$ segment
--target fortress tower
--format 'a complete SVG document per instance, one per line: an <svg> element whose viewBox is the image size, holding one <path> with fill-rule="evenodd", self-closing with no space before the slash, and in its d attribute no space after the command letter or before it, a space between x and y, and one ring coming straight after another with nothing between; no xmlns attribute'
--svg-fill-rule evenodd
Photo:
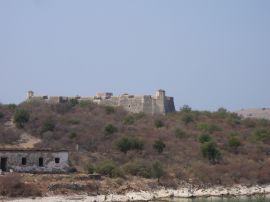
<svg viewBox="0 0 270 202"><path fill-rule="evenodd" d="M27 92L27 99L31 99L34 95L34 92L30 90L30 91Z"/></svg>
<svg viewBox="0 0 270 202"><path fill-rule="evenodd" d="M175 112L175 109L173 97L166 97L165 90L157 90L154 96L148 95L137 96L133 95L125 94L118 96L113 96L113 93L106 92L104 93L99 93L95 96L90 96L86 97L76 96L71 97L61 96L34 96L34 91L28 91L27 96L27 101L41 101L49 104L64 103L68 102L75 99L79 101L91 101L97 104L117 107L121 107L130 112L136 113L141 112L148 114L165 114L171 112Z"/></svg>

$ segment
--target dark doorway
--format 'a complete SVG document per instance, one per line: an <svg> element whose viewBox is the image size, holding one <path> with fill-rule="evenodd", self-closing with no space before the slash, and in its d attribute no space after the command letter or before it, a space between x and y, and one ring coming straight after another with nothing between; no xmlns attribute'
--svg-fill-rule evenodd
<svg viewBox="0 0 270 202"><path fill-rule="evenodd" d="M60 158L55 158L55 162L56 164L60 163Z"/></svg>
<svg viewBox="0 0 270 202"><path fill-rule="evenodd" d="M7 171L7 159L8 158L4 157L2 158L1 159L1 170L5 172Z"/></svg>
<svg viewBox="0 0 270 202"><path fill-rule="evenodd" d="M44 166L43 160L42 156L40 159L39 157L39 166L42 167Z"/></svg>
<svg viewBox="0 0 270 202"><path fill-rule="evenodd" d="M27 161L25 157L23 157L22 160L22 165L26 165Z"/></svg>

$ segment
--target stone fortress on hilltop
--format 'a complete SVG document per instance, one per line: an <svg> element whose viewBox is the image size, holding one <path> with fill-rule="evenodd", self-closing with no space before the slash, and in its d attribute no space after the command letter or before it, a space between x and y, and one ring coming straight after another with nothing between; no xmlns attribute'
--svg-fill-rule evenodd
<svg viewBox="0 0 270 202"><path fill-rule="evenodd" d="M33 91L28 91L27 96L27 101L42 101L50 104L65 103L71 100L75 99L79 101L91 101L98 104L109 106L113 106L117 107L118 106L122 107L126 110L134 113L143 112L149 114L165 114L171 112L175 112L175 107L173 97L169 97L165 95L165 90L158 90L154 96L148 95L137 96L125 94L118 96L113 96L113 94L108 92L102 93L97 93L96 96L83 97L81 96L68 97L64 96L35 96Z"/></svg>

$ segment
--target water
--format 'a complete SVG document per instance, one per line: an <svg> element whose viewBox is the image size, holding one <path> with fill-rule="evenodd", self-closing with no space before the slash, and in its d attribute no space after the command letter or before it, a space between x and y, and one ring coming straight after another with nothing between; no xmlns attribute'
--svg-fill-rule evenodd
<svg viewBox="0 0 270 202"><path fill-rule="evenodd" d="M198 198L191 198L187 199L183 198L174 198L166 199L163 201L174 202L270 202L270 195L255 195L257 196L243 197L216 197Z"/></svg>

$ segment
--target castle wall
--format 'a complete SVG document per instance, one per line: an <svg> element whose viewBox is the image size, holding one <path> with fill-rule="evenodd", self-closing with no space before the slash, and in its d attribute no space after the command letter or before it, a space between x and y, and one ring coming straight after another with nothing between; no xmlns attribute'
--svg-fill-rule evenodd
<svg viewBox="0 0 270 202"><path fill-rule="evenodd" d="M100 104L110 106L115 106L115 107L119 106L119 98L117 97L111 97L107 99L103 99L99 100L98 104Z"/></svg>
<svg viewBox="0 0 270 202"><path fill-rule="evenodd" d="M173 97L166 97L165 111L165 113L174 112L175 112L175 108L174 101Z"/></svg>
<svg viewBox="0 0 270 202"><path fill-rule="evenodd" d="M143 99L143 109L142 111L147 114L153 114L153 100L151 96L144 96Z"/></svg>
<svg viewBox="0 0 270 202"><path fill-rule="evenodd" d="M123 95L125 96L120 96L119 99L119 104L117 105L121 106L128 111L135 113L138 113L143 111L143 96L131 96L125 95L127 96Z"/></svg>
<svg viewBox="0 0 270 202"><path fill-rule="evenodd" d="M174 112L175 110L174 102L173 97L169 97L165 96L165 90L158 90L155 96L146 95L142 96L135 96L126 94L119 96L112 96L112 93L99 93L95 96L87 97L80 97L78 96L74 97L52 96L48 98L48 96L34 96L33 92L29 91L27 96L28 100L32 100L45 101L51 104L59 103L63 103L67 102L72 99L76 99L79 101L92 101L95 103L103 105L113 106L117 107L118 106L122 106L126 110L134 113L143 112L149 114L165 114L169 112Z"/></svg>

